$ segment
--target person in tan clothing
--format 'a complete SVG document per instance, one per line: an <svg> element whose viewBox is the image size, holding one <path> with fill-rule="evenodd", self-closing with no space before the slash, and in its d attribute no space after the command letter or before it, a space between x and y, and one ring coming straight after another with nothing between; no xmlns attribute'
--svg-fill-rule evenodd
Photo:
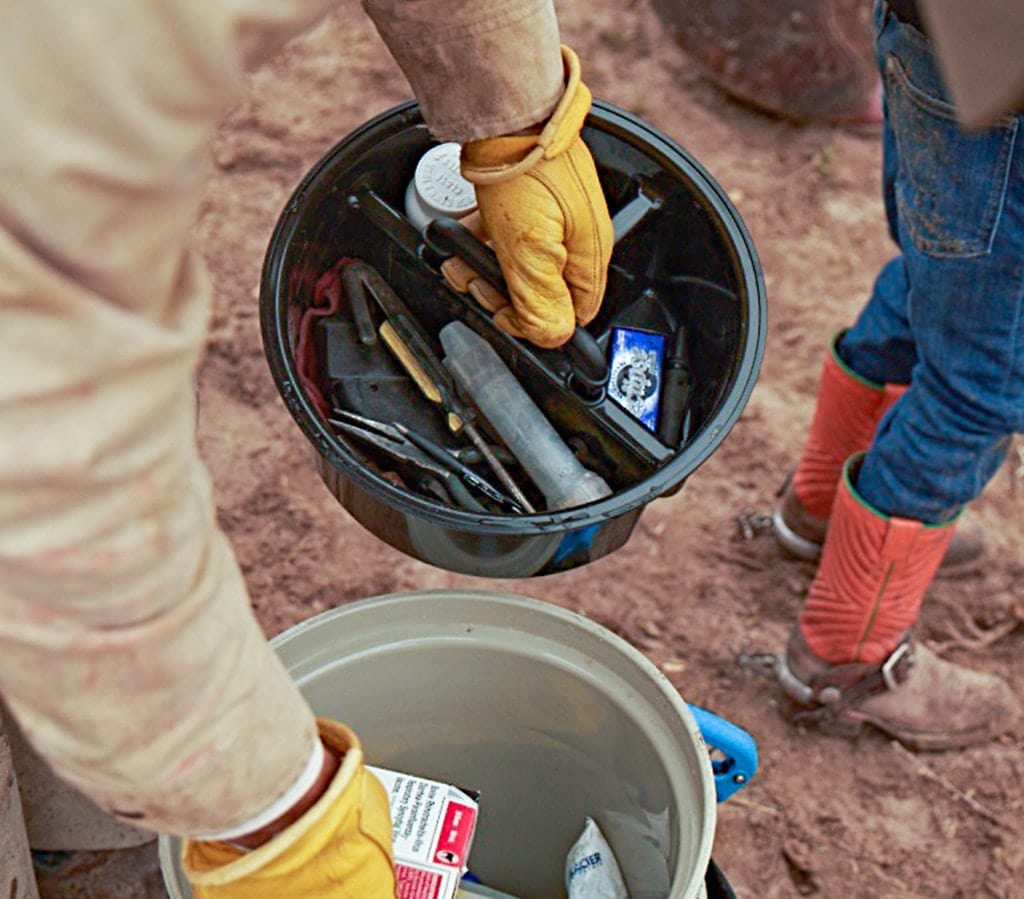
<svg viewBox="0 0 1024 899"><path fill-rule="evenodd" d="M209 478L196 452L193 373L204 342L210 310L210 282L187 236L204 188L208 142L222 113L243 92L245 73L334 6L329 0L97 0L86 5L42 0L10 10L0 35L4 74L0 89L0 318L0 696L24 738L61 778L121 823L187 837L185 861L197 897L391 897L390 824L383 790L364 770L358 737L340 723L316 720L263 638L230 546L216 525ZM541 147L534 164L551 168L551 204L505 205L527 228L565 208L602 239L588 243L586 271L606 271L612 230L592 161L579 140L582 117L564 113L590 105L574 54L561 46L552 0L364 0L365 8L409 80L434 135L502 157ZM560 227L546 227L552 245L527 278L548 301L594 314L604 280L585 284L563 279L564 256L576 253ZM558 177L557 156L570 149L590 165L576 181ZM534 300L528 289L505 315L511 321ZM514 238L501 249L504 265L518 257ZM536 333L529 338L558 344L559 335ZM512 148L500 138L519 134Z"/></svg>

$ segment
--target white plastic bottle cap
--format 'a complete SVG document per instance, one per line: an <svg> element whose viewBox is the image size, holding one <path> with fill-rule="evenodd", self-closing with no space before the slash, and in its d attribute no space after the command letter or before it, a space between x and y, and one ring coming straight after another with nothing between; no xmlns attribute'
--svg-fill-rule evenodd
<svg viewBox="0 0 1024 899"><path fill-rule="evenodd" d="M476 207L475 187L461 175L459 163L461 146L454 142L448 142L434 146L421 157L417 164L413 179L408 186L405 198L406 215L416 227L422 229L432 219L443 216L459 218L473 211Z"/></svg>

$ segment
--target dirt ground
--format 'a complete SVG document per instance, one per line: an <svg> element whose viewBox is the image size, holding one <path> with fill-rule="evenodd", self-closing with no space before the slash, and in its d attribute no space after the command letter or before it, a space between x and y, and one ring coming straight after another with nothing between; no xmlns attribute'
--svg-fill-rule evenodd
<svg viewBox="0 0 1024 899"><path fill-rule="evenodd" d="M691 151L730 194L754 238L764 269L770 309L767 348L761 375L745 413L723 444L675 496L650 504L626 547L595 563L564 574L525 581L489 581L450 574L405 557L360 528L329 495L311 466L312 452L275 391L261 348L256 297L261 261L275 221L294 186L327 148L368 118L409 97L409 88L355 3L296 42L252 78L251 97L228 116L215 141L215 174L196 229L215 279L217 298L208 351L200 375L202 449L216 480L222 523L234 542L267 636L336 605L397 590L468 587L526 594L586 614L628 639L668 674L687 700L706 706L749 730L760 744L761 768L753 783L720 809L714 856L741 897L1011 897L1024 895L1024 760L1022 731L987 747L915 757L877 735L846 741L798 731L780 716L774 685L736 664L740 648L775 650L782 646L814 569L781 556L769 535L744 533L737 518L769 510L809 420L823 348L833 331L854 317L878 268L894 252L886 237L879 188L878 138L826 126L796 126L733 102L703 79L648 7L633 0L559 0L564 39L579 51L593 94L642 116ZM934 584L921 623L921 637L949 658L1023 682L1024 460L1016 453L974 507L989 532L993 556L980 573Z"/></svg>

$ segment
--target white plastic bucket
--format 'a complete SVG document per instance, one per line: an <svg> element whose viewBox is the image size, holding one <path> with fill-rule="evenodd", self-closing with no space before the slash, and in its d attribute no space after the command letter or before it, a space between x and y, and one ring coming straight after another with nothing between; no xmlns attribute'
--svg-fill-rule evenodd
<svg viewBox="0 0 1024 899"><path fill-rule="evenodd" d="M360 734L370 763L450 782L480 792L481 815L469 869L486 884L526 899L559 899L564 896L563 871L566 855L589 815L597 821L616 854L632 899L692 899L703 896L716 821L716 791L710 756L693 715L673 685L641 653L600 625L559 607L523 597L485 592L442 591L388 595L362 601L321 614L279 635L272 643L316 713L346 722ZM165 880L171 899L192 899L179 863L180 840L163 837L160 848Z"/></svg>

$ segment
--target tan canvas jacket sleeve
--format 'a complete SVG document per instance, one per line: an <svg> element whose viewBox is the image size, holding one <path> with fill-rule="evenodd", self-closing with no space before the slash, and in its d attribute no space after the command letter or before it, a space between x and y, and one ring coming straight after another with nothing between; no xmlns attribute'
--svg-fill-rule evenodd
<svg viewBox="0 0 1024 899"><path fill-rule="evenodd" d="M551 0L463 0L364 0L364 5L414 89L433 132L439 139L463 141L511 132L539 122L549 115L562 92L563 71L555 13Z"/></svg>
<svg viewBox="0 0 1024 899"><path fill-rule="evenodd" d="M207 142L224 109L244 90L244 72L328 10L329 0L37 0L8 6L0 39L0 360L0 690L28 737L59 773L105 808L143 827L186 834L217 831L247 820L279 796L298 777L315 739L314 719L263 639L231 550L216 526L209 479L196 453L192 375L204 343L210 306L209 280L186 236L203 192ZM371 3L372 13L446 137L468 137L525 124L554 101L561 71L550 1ZM445 83L457 71L458 88Z"/></svg>

